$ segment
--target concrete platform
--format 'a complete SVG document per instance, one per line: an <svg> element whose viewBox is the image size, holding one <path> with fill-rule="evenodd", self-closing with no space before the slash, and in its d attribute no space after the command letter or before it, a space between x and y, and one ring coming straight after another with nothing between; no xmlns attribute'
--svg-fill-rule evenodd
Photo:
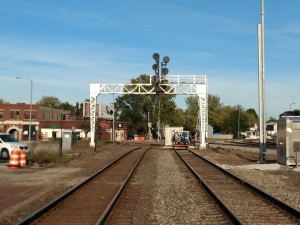
<svg viewBox="0 0 300 225"><path fill-rule="evenodd" d="M252 170L254 169L259 170L263 170L267 171L268 170L279 170L285 168L287 168L287 166L276 163L262 164L258 163L256 164L252 164L239 166L235 166L235 168L239 168ZM296 168L292 168L290 169L296 172L300 172L300 167L294 167Z"/></svg>

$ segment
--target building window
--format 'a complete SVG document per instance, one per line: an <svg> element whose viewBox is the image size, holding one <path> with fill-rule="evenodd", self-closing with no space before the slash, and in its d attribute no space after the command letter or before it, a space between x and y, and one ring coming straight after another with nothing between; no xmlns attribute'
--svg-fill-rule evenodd
<svg viewBox="0 0 300 225"><path fill-rule="evenodd" d="M19 119L20 117L20 112L18 111L10 111L10 115L11 113L10 118L11 119Z"/></svg>
<svg viewBox="0 0 300 225"><path fill-rule="evenodd" d="M30 118L30 111L24 111L24 119L29 120ZM31 119L34 120L36 119L36 111L31 111Z"/></svg>
<svg viewBox="0 0 300 225"><path fill-rule="evenodd" d="M2 111L0 111L0 118L1 120L4 119L4 112Z"/></svg>
<svg viewBox="0 0 300 225"><path fill-rule="evenodd" d="M24 119L30 119L30 111L24 111Z"/></svg>

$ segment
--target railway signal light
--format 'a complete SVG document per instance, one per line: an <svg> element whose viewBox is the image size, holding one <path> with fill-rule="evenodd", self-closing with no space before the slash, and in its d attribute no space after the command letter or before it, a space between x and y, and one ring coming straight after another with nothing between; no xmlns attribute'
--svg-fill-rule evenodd
<svg viewBox="0 0 300 225"><path fill-rule="evenodd" d="M168 68L164 67L163 69L162 67L162 73L163 75L167 75L168 73Z"/></svg>
<svg viewBox="0 0 300 225"><path fill-rule="evenodd" d="M159 75L159 63L160 55L158 53L154 53L153 55L153 59L154 59L156 63L154 64L153 64L152 68L155 72L155 74Z"/></svg>
<svg viewBox="0 0 300 225"><path fill-rule="evenodd" d="M154 53L153 55L153 59L157 62L158 62L160 57L159 53Z"/></svg>
<svg viewBox="0 0 300 225"><path fill-rule="evenodd" d="M169 63L170 59L168 56L166 56L163 58L163 62L161 62L161 70L162 76L163 76L167 75L169 71L167 67L166 68L168 61Z"/></svg>
<svg viewBox="0 0 300 225"><path fill-rule="evenodd" d="M152 78L152 84L157 86L157 93L163 93L165 88L165 85L159 86L159 84L164 84L168 83L165 77L168 73L169 71L167 67L166 68L168 61L169 63L170 59L168 56L163 57L161 64L160 61L160 57L159 53L154 53L153 56L154 61L155 59L155 64L153 64L152 68L155 72L156 76L155 74ZM160 72L161 70L161 74Z"/></svg>
<svg viewBox="0 0 300 225"><path fill-rule="evenodd" d="M153 59L154 59L156 63L155 62L152 66L153 71L154 70L156 75L158 75L160 81L162 77L168 74L169 71L167 67L166 69L167 63L169 63L170 59L168 56L164 56L162 61L160 65L160 57L159 53L154 53L153 55ZM161 69L161 73L160 75L160 71Z"/></svg>
<svg viewBox="0 0 300 225"><path fill-rule="evenodd" d="M159 65L156 63L157 64L153 64L152 68L155 72L156 74L156 71L160 70L159 69Z"/></svg>
<svg viewBox="0 0 300 225"><path fill-rule="evenodd" d="M170 59L168 58L170 57L166 56L163 58L163 61L166 65L168 63Z"/></svg>

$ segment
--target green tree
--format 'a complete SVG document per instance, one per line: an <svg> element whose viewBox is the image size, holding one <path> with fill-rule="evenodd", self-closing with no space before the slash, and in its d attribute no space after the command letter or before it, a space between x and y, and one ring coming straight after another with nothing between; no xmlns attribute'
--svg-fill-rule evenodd
<svg viewBox="0 0 300 225"><path fill-rule="evenodd" d="M125 94L117 98L115 104L115 109L116 116L118 121L126 121L127 123L129 133L135 133L139 134L144 135L148 133L148 122L155 126L158 120L159 114L160 116L161 128L164 124L168 124L177 119L178 113L176 113L176 105L173 99L175 95L145 94ZM142 83L149 83L149 76L144 74L136 78L131 80L131 84ZM134 90L135 86L129 86L125 87L129 90L129 89ZM154 86L150 86L146 89L150 90Z"/></svg>
<svg viewBox="0 0 300 225"><path fill-rule="evenodd" d="M241 105L238 105L234 107L234 110L233 110L231 115L232 133L233 134L235 138L240 138L240 134L237 132L243 132L241 131L249 130L249 113L243 109ZM251 115L253 115L252 113Z"/></svg>
<svg viewBox="0 0 300 225"><path fill-rule="evenodd" d="M248 119L249 124L247 125L249 125L247 129L248 130L249 127L253 127L258 124L258 116L256 112L253 108L249 108L251 109L247 109L246 111ZM246 131L246 129L244 130L242 131Z"/></svg>
<svg viewBox="0 0 300 225"><path fill-rule="evenodd" d="M0 98L0 104L10 104L10 103L5 101L4 99Z"/></svg>
<svg viewBox="0 0 300 225"><path fill-rule="evenodd" d="M68 110L72 112L75 111L75 107L68 102L64 102L66 103L60 103L59 108L64 110Z"/></svg>
<svg viewBox="0 0 300 225"><path fill-rule="evenodd" d="M250 119L252 118L254 122L253 121L253 127L255 123L254 116L256 112L251 110L249 111L245 111L242 107L241 105L237 105L233 107L229 106L226 106L221 109L221 122L222 120L221 132L224 133L229 134L233 134L235 139L236 138L241 136L237 133L244 131L249 130L249 126L252 126L251 123Z"/></svg>
<svg viewBox="0 0 300 225"><path fill-rule="evenodd" d="M186 127L189 125L185 126L187 124L186 120L187 122L187 120L184 115L184 111L182 109L178 108L176 108L173 112L172 110L172 114L169 118L169 120L167 124L170 124L168 125L178 127L183 125L184 123L184 129L189 130L191 130Z"/></svg>
<svg viewBox="0 0 300 225"><path fill-rule="evenodd" d="M245 111L249 114L253 114L254 118L257 119L258 119L258 116L255 110L256 109L250 108Z"/></svg>
<svg viewBox="0 0 300 225"><path fill-rule="evenodd" d="M222 105L220 101L220 97L218 96L209 94L207 99L208 105L207 104L208 110L208 124L212 126L215 132L222 132L222 117L221 113ZM190 130L192 131L196 129L197 119L198 119L199 107L198 102L200 97L196 96L191 96L186 99L187 108L185 111L185 119L186 129Z"/></svg>
<svg viewBox="0 0 300 225"><path fill-rule="evenodd" d="M117 98L115 104L115 110L116 110L115 114L117 118L118 121L127 121L128 133L146 134L147 132L147 120L148 112L150 112L149 103L150 99L146 98L149 96L143 95L124 95Z"/></svg>
<svg viewBox="0 0 300 225"><path fill-rule="evenodd" d="M43 96L41 100L36 103L42 106L54 108L60 108L61 102L57 97L51 96Z"/></svg>
<svg viewBox="0 0 300 225"><path fill-rule="evenodd" d="M220 132L226 134L232 134L233 132L233 128L234 124L232 119L232 115L234 111L236 111L235 109L230 106L224 106L220 111L220 117L221 125L219 133Z"/></svg>
<svg viewBox="0 0 300 225"><path fill-rule="evenodd" d="M212 126L214 130L214 132L222 132L222 116L221 112L222 108L222 104L220 100L220 97L216 95L213 95L209 94L208 97L208 124Z"/></svg>
<svg viewBox="0 0 300 225"><path fill-rule="evenodd" d="M198 116L199 109L198 102L198 97L196 96L190 96L185 100L187 108L184 113L184 130L187 130L195 132L197 128L196 128Z"/></svg>
<svg viewBox="0 0 300 225"><path fill-rule="evenodd" d="M277 122L277 119L276 118L271 116L270 118L269 116L269 120L268 118L267 123L272 122Z"/></svg>

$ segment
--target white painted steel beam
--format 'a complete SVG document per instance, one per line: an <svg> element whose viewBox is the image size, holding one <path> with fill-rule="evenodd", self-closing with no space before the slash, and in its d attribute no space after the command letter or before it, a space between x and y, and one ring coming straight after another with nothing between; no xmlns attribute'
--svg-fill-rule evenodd
<svg viewBox="0 0 300 225"><path fill-rule="evenodd" d="M161 84L153 85L151 82L155 75L151 75L149 78L149 83L126 84L122 83L118 84L98 83L90 83L90 116L91 138L90 146L93 147L95 146L95 135L96 113L97 96L101 94L140 94L138 95L147 94L157 94L158 90L160 94L173 95L197 95L199 98L199 108L198 119L200 122L199 126L200 136L200 148L206 148L205 137L206 139L207 125L206 117L207 109L207 80L206 75L168 75L166 80L161 80Z"/></svg>

